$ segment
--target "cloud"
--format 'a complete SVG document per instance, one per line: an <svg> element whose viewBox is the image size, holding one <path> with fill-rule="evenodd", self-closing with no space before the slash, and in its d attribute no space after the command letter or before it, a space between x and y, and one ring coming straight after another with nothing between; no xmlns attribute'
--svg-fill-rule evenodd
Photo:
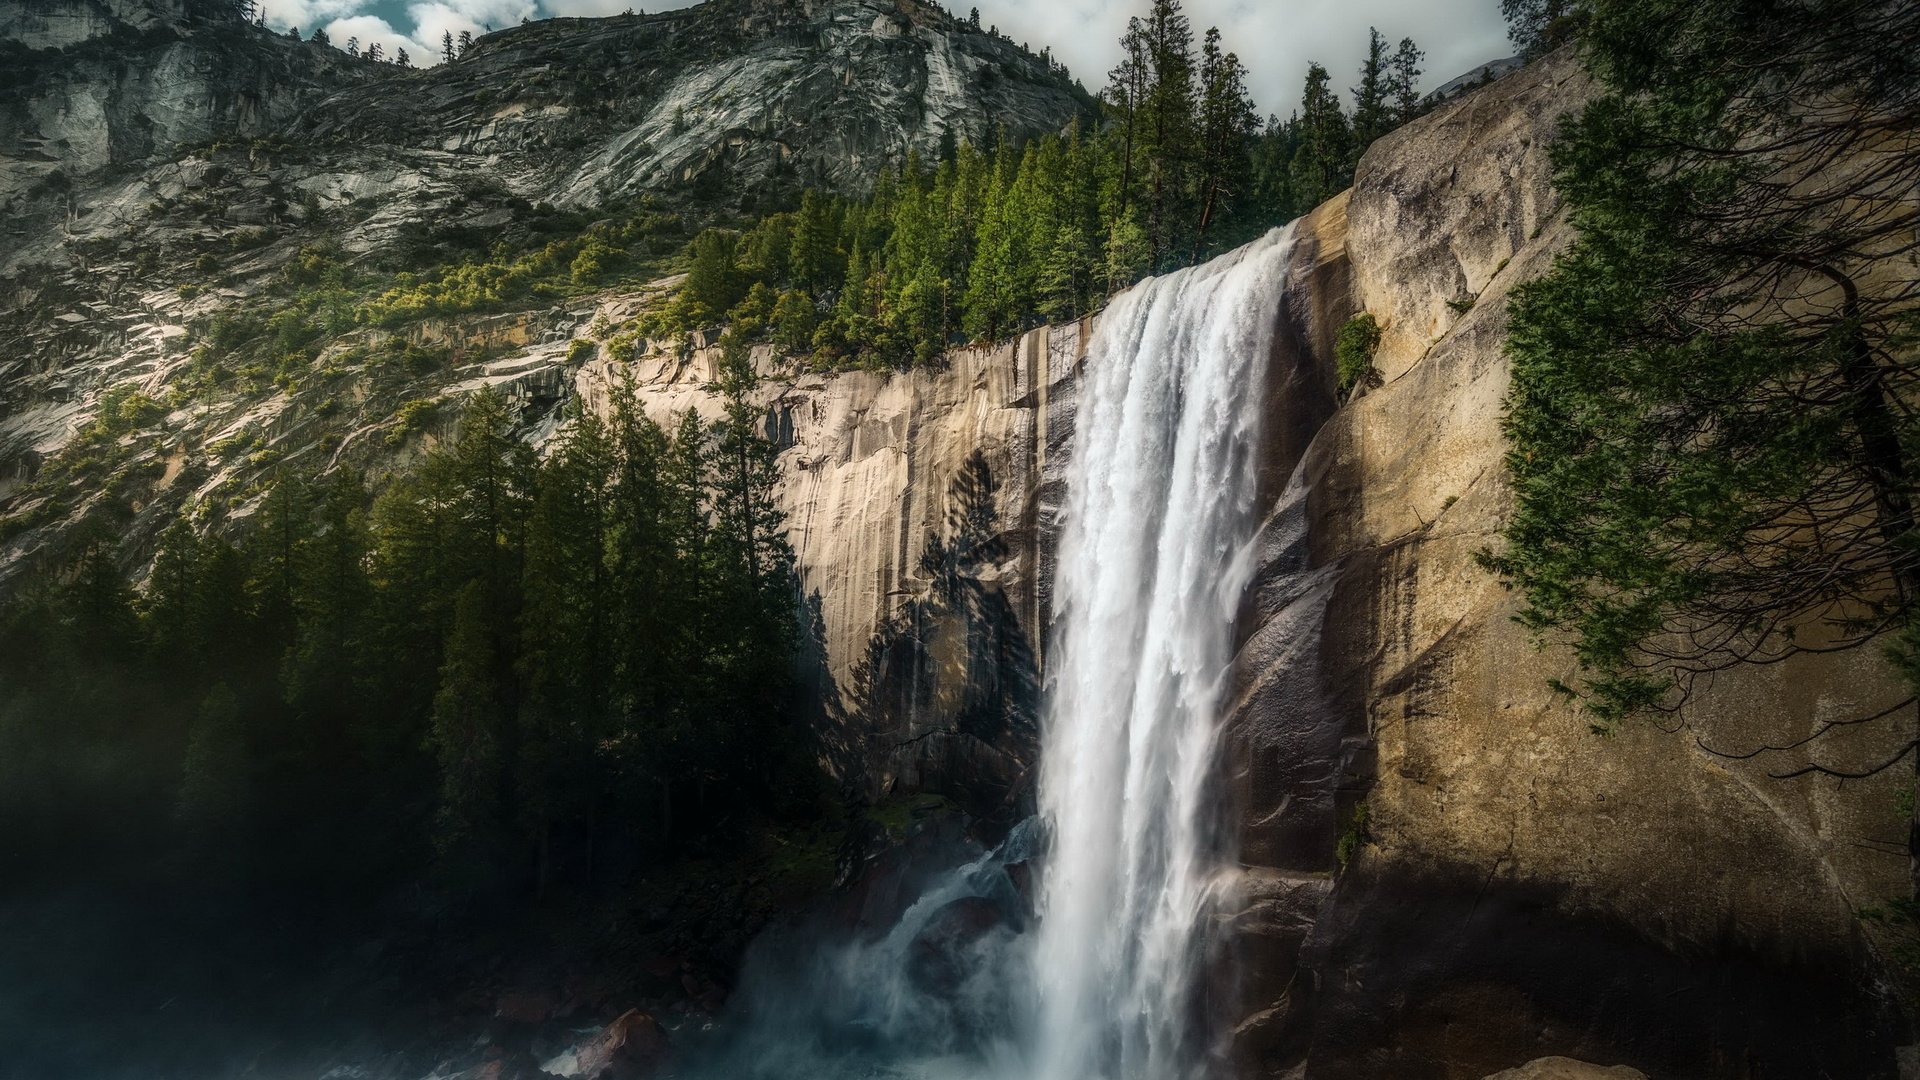
<svg viewBox="0 0 1920 1080"><path fill-rule="evenodd" d="M440 61L438 42L430 47L416 37L396 30L386 19L372 15L357 15L331 21L325 28L331 42L335 47L344 48L350 39L357 38L360 50L364 53L373 43L379 42L387 60L394 59L400 49L405 48L414 67L432 66Z"/></svg>
<svg viewBox="0 0 1920 1080"><path fill-rule="evenodd" d="M283 32L289 28L299 28L305 34L333 19L354 15L366 7L364 0L262 0L261 4L269 25Z"/></svg>
<svg viewBox="0 0 1920 1080"><path fill-rule="evenodd" d="M457 40L463 31L478 37L485 33L488 26L498 29L518 24L523 17L533 17L538 14L531 0L428 0L409 4L406 11L414 26L414 37L431 45L435 63L440 58L443 35L449 33Z"/></svg>

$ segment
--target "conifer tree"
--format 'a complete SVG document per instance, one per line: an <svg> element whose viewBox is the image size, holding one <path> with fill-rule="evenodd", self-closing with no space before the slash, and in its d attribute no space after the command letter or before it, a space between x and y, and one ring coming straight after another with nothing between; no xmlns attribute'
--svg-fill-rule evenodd
<svg viewBox="0 0 1920 1080"><path fill-rule="evenodd" d="M1396 124L1405 124L1419 115L1421 98L1419 90L1419 80L1422 73L1420 66L1424 59L1424 54L1411 38L1402 38L1392 59L1389 83L1389 95Z"/></svg>
<svg viewBox="0 0 1920 1080"><path fill-rule="evenodd" d="M239 701L225 682L216 683L200 704L189 732L175 808L176 819L186 845L190 872L200 879L223 878L244 865L242 848L250 812L249 779L250 766Z"/></svg>
<svg viewBox="0 0 1920 1080"><path fill-rule="evenodd" d="M472 581L458 594L432 709L431 742L439 769L439 795L434 838L441 869L451 883L471 889L489 885L500 863L497 857L501 832L501 787L506 770L505 723L494 674L497 666L493 629L487 622L488 605L483 582Z"/></svg>
<svg viewBox="0 0 1920 1080"><path fill-rule="evenodd" d="M1139 149L1151 75L1147 28L1142 20L1136 17L1129 20L1127 29L1120 41L1123 59L1110 73L1104 100L1112 121L1119 167L1114 189L1108 201L1108 214L1114 217L1124 216L1134 204L1137 184L1136 157Z"/></svg>
<svg viewBox="0 0 1920 1080"><path fill-rule="evenodd" d="M456 58L454 43L452 32L448 30L443 32L442 45L442 59L444 63L452 63Z"/></svg>
<svg viewBox="0 0 1920 1080"><path fill-rule="evenodd" d="M739 237L734 232L718 229L706 229L697 236L690 247L691 263L679 297L685 323L703 328L717 325L723 321L726 314L745 294L749 286L748 279L738 265Z"/></svg>
<svg viewBox="0 0 1920 1080"><path fill-rule="evenodd" d="M1329 86L1330 77L1326 69L1317 63L1309 63L1299 118L1299 141L1292 165L1293 181L1301 211L1314 206L1345 188L1349 175L1349 134L1347 120Z"/></svg>
<svg viewBox="0 0 1920 1080"><path fill-rule="evenodd" d="M605 425L591 413L578 414L541 470L528 544L525 611L519 662L520 676L526 688L515 762L515 804L521 828L534 845L537 886L544 890L549 879L551 837L557 822L587 813L601 793L593 783L595 747L617 734L611 724L616 616L609 548L617 458Z"/></svg>
<svg viewBox="0 0 1920 1080"><path fill-rule="evenodd" d="M1146 149L1147 231L1153 267L1158 270L1171 268L1174 259L1186 253L1183 235L1195 218L1190 212L1195 130L1194 66L1191 28L1178 0L1153 0L1145 25L1147 54L1150 70L1142 134Z"/></svg>
<svg viewBox="0 0 1920 1080"><path fill-rule="evenodd" d="M457 56L464 56L465 52L472 46L474 40L470 30L462 30L459 35L457 49Z"/></svg>
<svg viewBox="0 0 1920 1080"><path fill-rule="evenodd" d="M311 489L307 478L285 467L276 471L261 500L255 528L245 537L247 585L263 627L279 641L291 632L294 615L294 599L301 548L311 526Z"/></svg>
<svg viewBox="0 0 1920 1080"><path fill-rule="evenodd" d="M1355 102L1351 125L1350 153L1353 163L1376 138L1390 130L1394 123L1391 99L1392 79L1391 60L1388 54L1386 41L1376 28L1370 27L1368 49L1360 74L1360 84L1351 90Z"/></svg>
<svg viewBox="0 0 1920 1080"><path fill-rule="evenodd" d="M297 629L284 666L285 699L309 726L326 731L328 740L338 750L346 737L348 724L358 715L359 689L351 675L362 667L366 617L373 600L373 588L365 567L371 543L365 516L366 491L357 477L342 473L327 481L318 500L316 527L300 549L293 601ZM367 759L384 767L398 754L378 740L381 733L363 728L359 733Z"/></svg>
<svg viewBox="0 0 1920 1080"><path fill-rule="evenodd" d="M1195 231L1195 261L1207 251L1210 233L1235 210L1235 202L1251 186L1251 146L1258 119L1245 85L1246 72L1235 53L1221 53L1219 31L1211 27L1206 34L1202 50L1199 148L1200 214Z"/></svg>

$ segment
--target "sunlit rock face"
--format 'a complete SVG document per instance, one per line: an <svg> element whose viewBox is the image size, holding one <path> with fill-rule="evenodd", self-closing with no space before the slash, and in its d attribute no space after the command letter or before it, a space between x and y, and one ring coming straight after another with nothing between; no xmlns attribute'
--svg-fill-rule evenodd
<svg viewBox="0 0 1920 1080"><path fill-rule="evenodd" d="M1535 1062L1510 1075L1617 1075L1551 1057L1559 1055L1666 1076L1894 1076L1894 1046L1909 1039L1886 989L1888 977L1854 912L1861 897L1903 896L1905 863L1853 840L1899 835L1899 776L1841 785L1775 780L1764 761L1728 761L1705 750L1792 744L1838 716L1871 714L1906 695L1878 652L1864 650L1730 672L1689 705L1684 729L1640 722L1605 740L1548 683L1575 675L1567 649L1538 647L1512 619L1519 600L1474 561L1474 552L1496 544L1511 504L1499 424L1510 375L1503 348L1510 291L1544 271L1573 236L1551 187L1547 149L1559 120L1594 92L1570 55L1547 59L1448 105L1375 143L1361 163L1353 189L1306 219L1297 289L1284 312L1322 380L1332 367L1331 335L1352 311L1368 311L1381 323L1380 384L1339 405L1311 371L1293 374L1299 396L1274 407L1325 415L1309 447L1270 445L1274 486L1262 567L1248 598L1224 771L1243 863L1240 909L1223 918L1221 976L1224 1051L1240 1075L1343 1078L1483 1076ZM1828 752L1881 761L1910 736L1896 723L1829 746Z"/></svg>

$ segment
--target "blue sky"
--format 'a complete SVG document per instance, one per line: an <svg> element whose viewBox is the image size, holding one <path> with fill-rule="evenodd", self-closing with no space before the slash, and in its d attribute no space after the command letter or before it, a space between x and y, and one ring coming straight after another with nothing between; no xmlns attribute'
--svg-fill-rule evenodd
<svg viewBox="0 0 1920 1080"><path fill-rule="evenodd" d="M1497 0L1185 0L1197 36L1209 25L1220 26L1226 47L1238 53L1251 70L1254 96L1263 112L1289 113L1297 102L1308 61L1319 60L1332 70L1337 88L1351 87L1364 53L1368 26L1377 26L1391 43L1410 35L1427 51L1425 87L1431 88L1483 62L1510 54ZM514 26L522 19L561 15L601 16L632 9L655 11L690 6L692 0L357 0L263 0L270 24L282 30L295 25L305 34L324 25L336 46L357 35L363 44L378 40L389 54L404 46L418 66L437 61L441 34ZM1117 56L1117 40L1129 16L1145 10L1145 0L949 0L948 7L962 14L976 1L984 21L1037 50L1046 44L1091 90L1098 91Z"/></svg>

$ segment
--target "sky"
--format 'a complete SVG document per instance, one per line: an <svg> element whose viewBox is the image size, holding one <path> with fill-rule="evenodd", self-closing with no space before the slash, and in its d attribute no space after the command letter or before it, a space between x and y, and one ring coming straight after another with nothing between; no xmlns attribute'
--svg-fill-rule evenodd
<svg viewBox="0 0 1920 1080"><path fill-rule="evenodd" d="M1427 54L1423 88L1432 88L1487 61L1511 55L1497 0L1184 0L1197 39L1207 26L1219 26L1226 49L1237 52L1250 71L1250 88L1261 111L1286 116L1297 104L1308 63L1317 59L1332 71L1337 89L1355 86L1370 26L1377 27L1392 45L1410 35ZM691 6L688 0L262 0L270 25L280 30L296 27L305 35L323 25L336 47L357 36L363 46L378 40L389 55L403 46L417 67L438 62L442 33L475 33L554 15L601 16L628 10L655 11ZM1144 12L1148 0L944 0L949 9L963 15L976 2L983 21L1037 51L1048 45L1090 91L1098 92L1119 56L1117 42L1130 16Z"/></svg>

